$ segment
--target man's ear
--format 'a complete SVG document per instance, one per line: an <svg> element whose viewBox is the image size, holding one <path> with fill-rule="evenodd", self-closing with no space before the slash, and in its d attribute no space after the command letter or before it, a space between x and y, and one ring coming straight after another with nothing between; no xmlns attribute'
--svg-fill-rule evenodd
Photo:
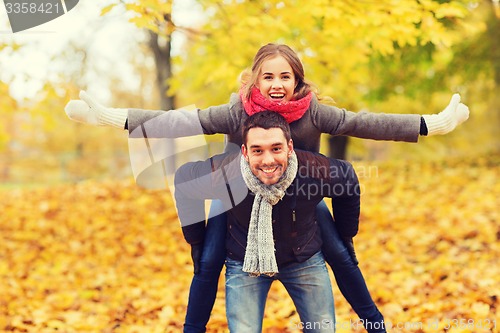
<svg viewBox="0 0 500 333"><path fill-rule="evenodd" d="M248 152L246 148L245 144L242 144L241 149L242 154L247 162L248 160L249 162L248 156Z"/></svg>
<svg viewBox="0 0 500 333"><path fill-rule="evenodd" d="M294 150L293 144L293 140L291 138L288 143L288 149L289 149L288 153L288 157L290 157L292 154Z"/></svg>

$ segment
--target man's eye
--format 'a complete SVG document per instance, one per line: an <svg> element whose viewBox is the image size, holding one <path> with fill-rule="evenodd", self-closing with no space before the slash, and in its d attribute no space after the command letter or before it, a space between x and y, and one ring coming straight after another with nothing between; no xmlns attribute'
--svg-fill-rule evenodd
<svg viewBox="0 0 500 333"><path fill-rule="evenodd" d="M275 152L279 152L283 149L279 147L275 148L274 149Z"/></svg>

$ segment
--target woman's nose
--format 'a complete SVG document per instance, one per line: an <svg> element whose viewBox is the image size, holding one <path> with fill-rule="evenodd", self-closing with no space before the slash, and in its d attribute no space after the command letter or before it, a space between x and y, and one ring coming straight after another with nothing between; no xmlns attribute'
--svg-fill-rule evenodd
<svg viewBox="0 0 500 333"><path fill-rule="evenodd" d="M280 79L278 78L277 78L273 80L272 85L273 88L279 88L283 86L283 85Z"/></svg>

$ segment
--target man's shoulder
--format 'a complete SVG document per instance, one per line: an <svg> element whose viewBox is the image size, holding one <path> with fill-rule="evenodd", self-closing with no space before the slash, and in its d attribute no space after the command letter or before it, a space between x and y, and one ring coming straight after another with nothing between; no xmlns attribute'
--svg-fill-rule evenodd
<svg viewBox="0 0 500 333"><path fill-rule="evenodd" d="M195 161L185 163L176 170L176 180L183 181L190 180L207 175L211 174L214 181L218 180L219 175L223 182L227 182L227 178L229 177L233 179L238 174L240 159L240 152L227 152L221 154L215 155L205 160Z"/></svg>
<svg viewBox="0 0 500 333"><path fill-rule="evenodd" d="M302 177L319 179L326 180L330 180L332 177L332 173L333 169L339 168L346 169L352 169L352 165L348 162L341 160L328 157L322 154L308 151L298 150L294 150L297 156L298 164L298 175Z"/></svg>
<svg viewBox="0 0 500 333"><path fill-rule="evenodd" d="M324 155L318 153L300 150L295 150L297 158L298 164L298 176L306 178L329 179L330 163L330 159Z"/></svg>
<svg viewBox="0 0 500 333"><path fill-rule="evenodd" d="M241 152L239 151L231 151L227 152L223 152L225 153L215 155L210 158L209 159L212 169L212 171L225 167L235 162L239 162L241 157Z"/></svg>
<svg viewBox="0 0 500 333"><path fill-rule="evenodd" d="M240 165L241 161L241 152L237 151L232 151L230 152L226 152L222 154L214 155L209 159L213 182L216 184L232 183L236 180L238 180L242 177L241 174L241 169Z"/></svg>

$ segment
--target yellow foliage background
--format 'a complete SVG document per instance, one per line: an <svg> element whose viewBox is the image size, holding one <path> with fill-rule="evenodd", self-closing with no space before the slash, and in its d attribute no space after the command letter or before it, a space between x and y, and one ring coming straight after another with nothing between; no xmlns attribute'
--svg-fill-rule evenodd
<svg viewBox="0 0 500 333"><path fill-rule="evenodd" d="M335 98L338 106L357 111L364 108L377 112L427 114L441 111L447 104L452 92L458 91L471 110L471 119L454 132L442 137L421 138L418 145L352 139L347 158L352 161L375 161L356 164L364 189L360 232L355 241L360 265L373 297L388 322L401 325L390 332L498 332L497 314L500 279L498 266L500 232L498 208L500 204L498 127L499 111L496 47L482 54L480 45L496 45L498 5L493 18L493 1L383 1L369 2L312 0L307 2L274 0L266 1L201 1L210 19L199 25L175 28L167 19L172 12L171 1L146 0L139 3L112 0L103 5L102 14L116 20L119 4L135 14L131 22L166 37L175 29L186 32L189 40L180 55L173 58L176 75L169 80L170 92L176 94L178 106L196 104L202 108L227 102L229 93L238 90L237 75L250 64L256 50L263 42L289 43L301 56L309 79L318 84L321 94ZM170 193L163 191L146 191L130 181L106 180L130 177L125 131L86 127L69 121L62 110L69 99L75 99L80 89L101 90L92 85L92 61L80 63L80 55L89 51L84 43L53 59L52 67L57 68L57 58L65 65L58 79L48 79L32 99L16 100L11 94L12 77L1 78L0 85L0 291L0 332L181 332L192 271L188 245L184 242ZM111 70L99 72L99 80L106 80L113 99L99 101L113 107L159 108L154 85L157 76L145 44L128 60L133 65L140 88L133 92L120 84L128 80ZM283 288L276 283L268 298L264 332L294 332L299 320L291 301ZM365 331L348 325L357 318L334 284L338 332ZM208 332L226 332L223 277ZM19 57L26 45L20 45L0 42L0 51ZM8 72L11 62L2 60L0 73ZM265 33L255 33L257 26L266 26ZM79 31L76 39L85 41L87 37ZM435 47L431 60L423 57ZM70 184L39 188L65 182Z"/></svg>
<svg viewBox="0 0 500 333"><path fill-rule="evenodd" d="M184 242L171 196L167 191L146 191L129 181L107 182L86 181L77 184L35 189L18 189L0 192L0 332L181 332L192 271L188 245ZM499 169L500 155L472 160L457 159L423 164L404 162L355 165L363 187L361 225L355 243L361 268L373 297L387 321L400 325L390 332L500 332L492 321L497 319L498 298L500 294L500 270L498 265L500 232L498 207L500 194ZM266 309L265 332L294 332L299 320L286 291L276 282L270 293ZM358 319L333 283L339 332L362 332L362 328L352 329L344 326ZM225 318L223 277L221 277L217 302L207 332L224 332L228 329Z"/></svg>

